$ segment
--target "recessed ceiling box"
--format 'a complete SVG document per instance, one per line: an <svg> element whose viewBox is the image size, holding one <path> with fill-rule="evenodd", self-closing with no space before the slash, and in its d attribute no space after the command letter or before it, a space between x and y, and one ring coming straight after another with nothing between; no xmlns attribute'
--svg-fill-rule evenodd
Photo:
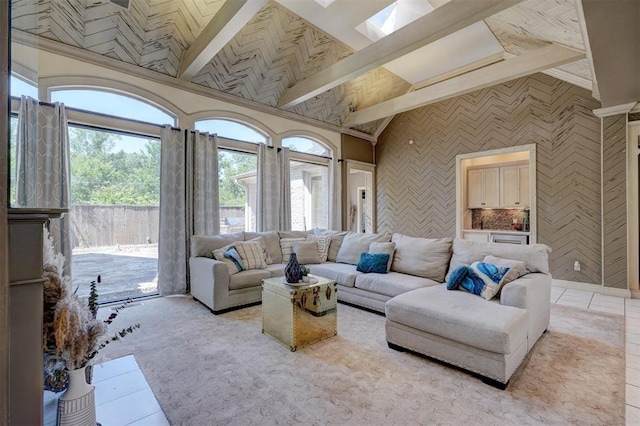
<svg viewBox="0 0 640 426"><path fill-rule="evenodd" d="M113 4L128 10L130 6L130 0L109 0L109 2Z"/></svg>

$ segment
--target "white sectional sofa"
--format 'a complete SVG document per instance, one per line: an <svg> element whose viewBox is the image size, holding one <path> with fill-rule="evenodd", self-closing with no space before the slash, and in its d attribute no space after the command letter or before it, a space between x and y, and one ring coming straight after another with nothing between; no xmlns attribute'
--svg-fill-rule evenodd
<svg viewBox="0 0 640 426"><path fill-rule="evenodd" d="M548 263L549 247L541 244L526 246L474 242L465 240L414 238L399 234L360 234L316 229L308 232L274 232L256 233L242 232L211 237L193 236L190 264L191 294L215 314L261 301L261 279L284 275L285 261L283 257L284 244L291 239L303 240L330 236L326 261L307 265L311 273L336 281L339 301L386 314L386 333L389 346L395 349L413 351L460 367L483 376L493 385L504 388L513 373L549 324L551 279ZM528 273L505 285L498 296L489 301L465 291L447 290L445 282L446 274L459 266L482 261L487 255L526 262ZM271 263L262 268L233 273L224 262L210 258L213 251L237 242L254 240L262 238ZM391 242L396 245L388 273L364 273L356 270L360 254L367 251L373 242L378 243Z"/></svg>

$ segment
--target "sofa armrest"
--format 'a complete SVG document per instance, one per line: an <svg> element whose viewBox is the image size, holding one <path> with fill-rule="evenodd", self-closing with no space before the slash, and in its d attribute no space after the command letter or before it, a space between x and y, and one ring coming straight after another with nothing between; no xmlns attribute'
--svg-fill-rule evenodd
<svg viewBox="0 0 640 426"><path fill-rule="evenodd" d="M204 304L212 310L217 311L228 308L229 302L229 270L225 263L205 257L192 257L189 259L190 271L190 287L192 296Z"/></svg>
<svg viewBox="0 0 640 426"><path fill-rule="evenodd" d="M529 317L529 331L528 335L529 349L531 349L537 340L548 327L550 319L550 298L551 276L543 273L532 273L521 277L509 283L503 287L501 291L500 302L503 305L511 306L527 310Z"/></svg>

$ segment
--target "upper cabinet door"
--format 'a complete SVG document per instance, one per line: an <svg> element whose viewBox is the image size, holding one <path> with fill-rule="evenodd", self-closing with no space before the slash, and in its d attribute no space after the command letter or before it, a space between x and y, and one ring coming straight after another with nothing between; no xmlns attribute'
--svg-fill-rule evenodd
<svg viewBox="0 0 640 426"><path fill-rule="evenodd" d="M499 207L500 199L500 177L499 168L494 168L470 169L467 174L467 186L468 208L495 208Z"/></svg>
<svg viewBox="0 0 640 426"><path fill-rule="evenodd" d="M467 174L467 186L468 208L483 208L484 198L484 188L483 179L484 173L482 169L475 169L473 170L469 170Z"/></svg>
<svg viewBox="0 0 640 426"><path fill-rule="evenodd" d="M513 166L500 167L501 196L500 201L500 207L505 208L523 208L529 206L530 202L529 177L529 165L515 165Z"/></svg>
<svg viewBox="0 0 640 426"><path fill-rule="evenodd" d="M495 208L500 207L500 169L496 167L482 169L484 172L484 205L481 207L488 208Z"/></svg>
<svg viewBox="0 0 640 426"><path fill-rule="evenodd" d="M519 176L518 166L508 166L500 168L501 191L500 206L503 207L518 207L520 203Z"/></svg>

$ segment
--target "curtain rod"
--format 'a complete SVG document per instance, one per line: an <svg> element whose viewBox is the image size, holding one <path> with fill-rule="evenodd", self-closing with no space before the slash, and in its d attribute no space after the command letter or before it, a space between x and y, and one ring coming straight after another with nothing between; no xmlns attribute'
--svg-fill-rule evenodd
<svg viewBox="0 0 640 426"><path fill-rule="evenodd" d="M161 129L166 127L166 124L160 124L142 121L120 116L116 116L108 114L92 111L71 107L65 106L65 110L80 113L91 114L106 118L115 118L121 120L127 121L132 123L148 125L157 127ZM53 107L55 106L55 103L37 100L38 104ZM11 96L11 100L21 101L21 97ZM183 130L183 129L173 126L169 126L174 130Z"/></svg>

